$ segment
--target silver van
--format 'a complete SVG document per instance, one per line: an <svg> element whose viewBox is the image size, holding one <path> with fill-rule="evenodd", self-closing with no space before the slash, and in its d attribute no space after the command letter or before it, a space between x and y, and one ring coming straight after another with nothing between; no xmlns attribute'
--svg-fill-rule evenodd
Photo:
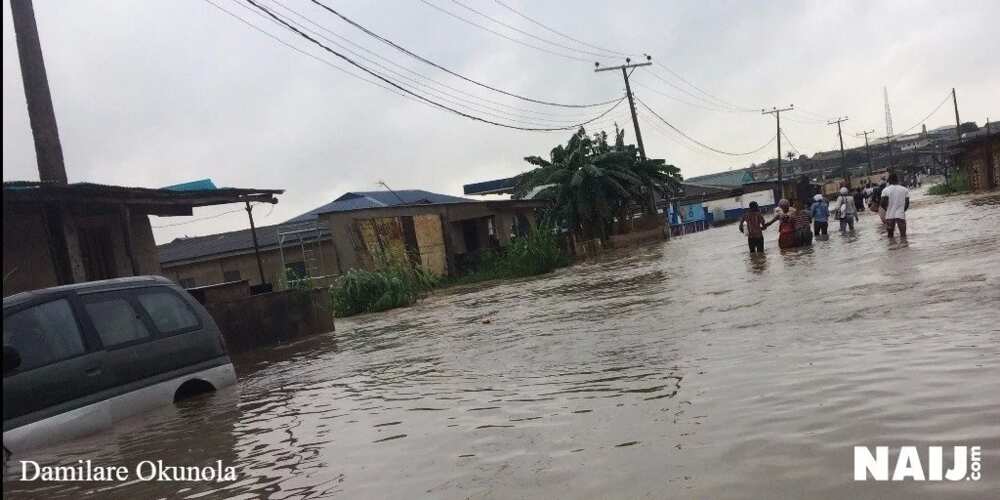
<svg viewBox="0 0 1000 500"><path fill-rule="evenodd" d="M74 284L17 294L3 299L3 443L5 455L46 446L110 428L116 421L189 396L234 384L237 378L219 329L205 309L180 287L163 277L142 276Z"/></svg>

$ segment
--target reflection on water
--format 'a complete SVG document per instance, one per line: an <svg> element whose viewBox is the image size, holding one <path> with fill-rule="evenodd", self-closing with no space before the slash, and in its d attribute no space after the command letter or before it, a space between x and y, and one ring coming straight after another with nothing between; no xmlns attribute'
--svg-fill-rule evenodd
<svg viewBox="0 0 1000 500"><path fill-rule="evenodd" d="M887 240L874 215L864 214L855 235L832 234L807 248L781 252L769 231L766 256L748 256L744 238L733 228L714 229L585 263L542 278L464 289L431 297L417 307L338 322L338 333L238 358L239 387L130 420L113 432L24 457L47 463L71 463L80 458L132 467L143 459L179 465L213 465L217 459L237 467L240 479L233 483L131 483L103 489L104 485L4 483L9 498L77 498L86 493L122 498L302 498L525 497L840 498L984 497L1000 488L1000 279L1000 203L996 197L914 198L907 241ZM852 483L853 445L959 445L983 446L983 480L955 483Z"/></svg>

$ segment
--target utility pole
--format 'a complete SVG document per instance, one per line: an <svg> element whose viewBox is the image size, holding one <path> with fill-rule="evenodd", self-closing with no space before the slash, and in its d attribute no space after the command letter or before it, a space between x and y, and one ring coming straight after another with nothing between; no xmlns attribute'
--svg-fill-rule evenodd
<svg viewBox="0 0 1000 500"><path fill-rule="evenodd" d="M876 130L872 130L866 130L860 133L856 134L855 133L856 137L864 136L868 167L867 171L867 175L870 177L872 174L872 159L869 145L868 136L870 134L874 134Z"/></svg>
<svg viewBox="0 0 1000 500"><path fill-rule="evenodd" d="M626 58L626 64L619 66L601 68L599 63L595 61L595 72L618 70L620 69L625 83L627 97L629 104L638 148L641 160L645 161L647 159L639 126L632 92L630 87L629 76L630 72L628 70L638 67L651 65L651 56L646 55L647 62L631 64L631 58Z"/></svg>
<svg viewBox="0 0 1000 500"><path fill-rule="evenodd" d="M850 189L850 178L846 163L846 159L844 150L841 123L848 120L847 116L828 121L828 125L836 124L838 128L838 135L840 147L841 165L842 176Z"/></svg>
<svg viewBox="0 0 1000 500"><path fill-rule="evenodd" d="M789 105L787 108L780 108L774 107L770 110L761 109L762 115L767 114L771 114L775 115L777 124L776 129L777 153L778 177L779 189L781 193L781 198L784 198L784 187L781 160L781 138L780 113L786 111L794 110L794 105Z"/></svg>
<svg viewBox="0 0 1000 500"><path fill-rule="evenodd" d="M67 179L62 150L48 83L46 71L31 0L11 0L11 10L30 125L32 129L40 180L66 184Z"/></svg>
<svg viewBox="0 0 1000 500"><path fill-rule="evenodd" d="M245 209L247 211L250 225L253 244L259 274L259 278L262 286L267 284L264 274L262 262L254 220L252 214L252 206L249 201L245 201Z"/></svg>
<svg viewBox="0 0 1000 500"><path fill-rule="evenodd" d="M955 115L956 127L956 137L960 143L961 141L961 134L960 127L961 123L960 121L955 88L952 88L952 95L954 111Z"/></svg>

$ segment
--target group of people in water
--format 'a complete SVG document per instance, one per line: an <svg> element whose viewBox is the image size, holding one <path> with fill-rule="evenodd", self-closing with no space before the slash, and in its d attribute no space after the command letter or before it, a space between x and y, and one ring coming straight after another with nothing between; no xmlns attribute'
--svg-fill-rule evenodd
<svg viewBox="0 0 1000 500"><path fill-rule="evenodd" d="M909 190L900 184L896 174L891 174L877 185L869 183L863 188L858 188L852 193L846 186L840 188L838 196L832 205L822 194L816 194L807 208L800 199L791 203L786 199L780 200L772 218L767 221L756 202L751 202L739 224L739 230L747 236L750 253L764 252L763 231L775 222L779 224L779 247L783 249L811 245L813 237L827 236L830 216L839 221L841 233L853 233L861 211L866 209L878 213L889 237L893 238L897 228L901 238L906 238L906 226L905 213L909 206Z"/></svg>

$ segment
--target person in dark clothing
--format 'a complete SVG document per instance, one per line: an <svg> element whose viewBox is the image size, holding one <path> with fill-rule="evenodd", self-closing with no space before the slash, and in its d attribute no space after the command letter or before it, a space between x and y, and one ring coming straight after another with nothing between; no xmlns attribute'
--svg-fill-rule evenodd
<svg viewBox="0 0 1000 500"><path fill-rule="evenodd" d="M739 230L747 236L749 249L750 253L764 253L764 244L763 231L766 226L765 219L761 213L757 202L752 201L740 221ZM748 226L745 232L744 225Z"/></svg>
<svg viewBox="0 0 1000 500"><path fill-rule="evenodd" d="M814 222L814 236L828 235L829 204L822 194L818 194L814 196L814 201L810 208L810 214Z"/></svg>
<svg viewBox="0 0 1000 500"><path fill-rule="evenodd" d="M795 200L794 206L795 208L794 216L796 240L798 246L807 246L812 244L813 235L810 227L811 223L811 217L810 212L805 209L801 200Z"/></svg>

